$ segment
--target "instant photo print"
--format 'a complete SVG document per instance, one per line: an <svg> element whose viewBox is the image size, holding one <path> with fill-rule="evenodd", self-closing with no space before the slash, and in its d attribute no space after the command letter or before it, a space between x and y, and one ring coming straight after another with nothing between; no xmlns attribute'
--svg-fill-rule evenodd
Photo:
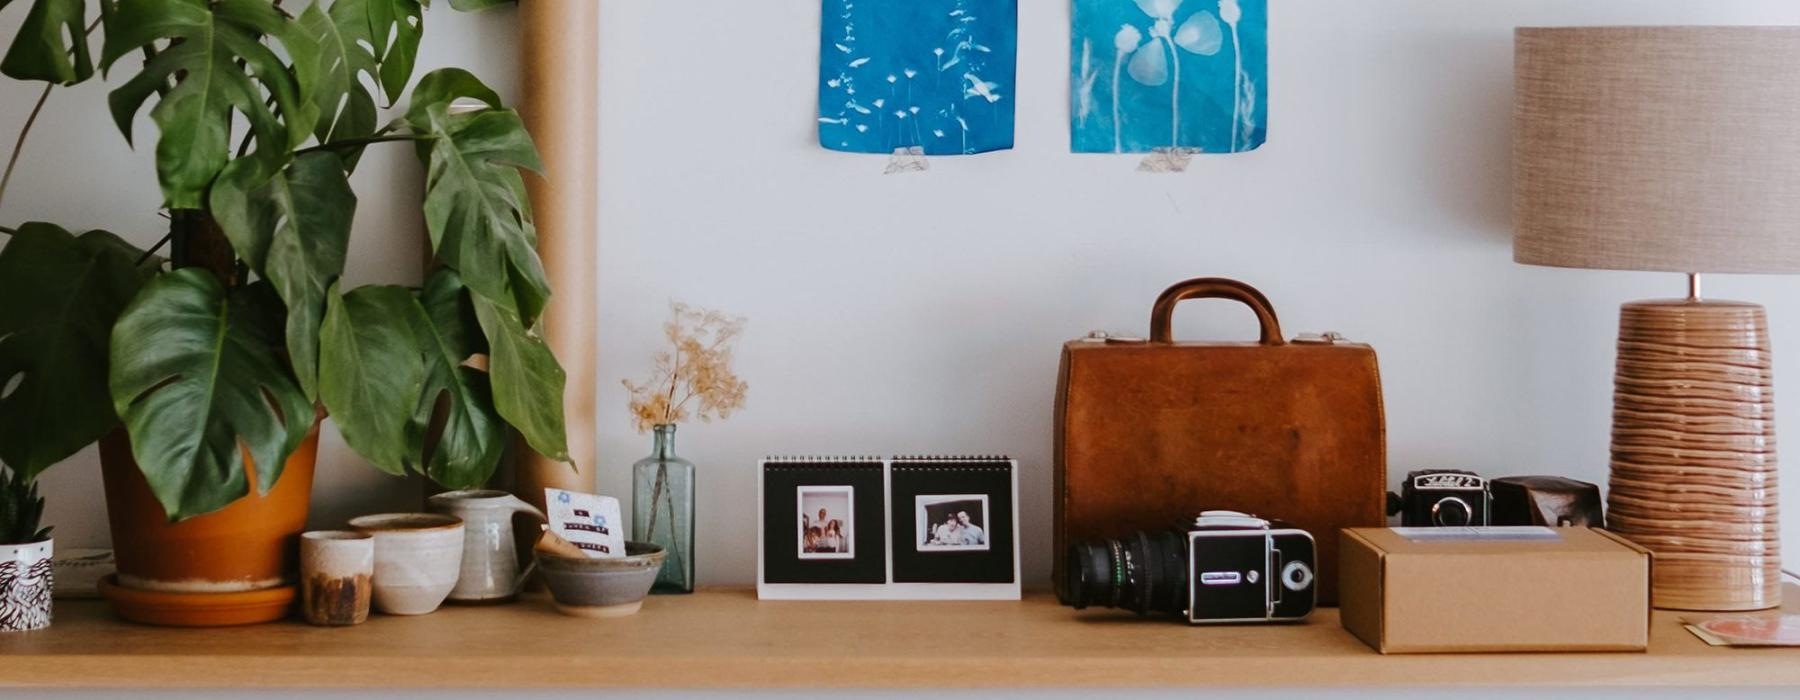
<svg viewBox="0 0 1800 700"><path fill-rule="evenodd" d="M799 559L806 560L837 559L853 560L855 556L854 547L855 517L855 488L851 486L801 486L797 487L799 520L795 529L799 544Z"/></svg>
<svg viewBox="0 0 1800 700"><path fill-rule="evenodd" d="M765 599L965 599L1019 599L1020 591L1017 515L1016 463L1006 457L778 458L763 459L759 472L759 597Z"/></svg>
<svg viewBox="0 0 1800 700"><path fill-rule="evenodd" d="M989 524L989 502L986 494L963 494L959 495L919 495L914 497L915 533L915 551L933 553L972 551L986 551L990 549Z"/></svg>
<svg viewBox="0 0 1800 700"><path fill-rule="evenodd" d="M777 458L764 461L760 473L760 532L759 590L766 584L881 584L886 582L885 462L877 457L859 458Z"/></svg>
<svg viewBox="0 0 1800 700"><path fill-rule="evenodd" d="M896 533L907 533L908 539L896 543L893 554L892 580L902 583L1016 584L1015 505L1012 462L980 459L915 457L894 459L890 465L890 500Z"/></svg>

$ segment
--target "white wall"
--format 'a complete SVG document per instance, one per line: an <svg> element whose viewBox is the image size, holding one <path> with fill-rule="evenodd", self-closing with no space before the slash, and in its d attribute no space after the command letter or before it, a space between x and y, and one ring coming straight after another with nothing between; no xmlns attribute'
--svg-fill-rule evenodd
<svg viewBox="0 0 1800 700"><path fill-rule="evenodd" d="M737 367L751 384L749 409L726 422L683 427L678 450L701 466L702 583L746 583L754 577L754 459L768 453L1005 451L1021 459L1026 573L1040 579L1049 566L1051 397L1060 342L1094 329L1144 333L1151 300L1169 283L1199 274L1238 277L1259 286L1274 302L1288 332L1337 330L1378 348L1386 387L1391 475L1426 466L1470 467L1490 474L1555 473L1604 482L1617 304L1684 291L1679 276L1523 268L1509 259L1511 30L1515 25L1800 23L1800 4L1778 0L1272 0L1270 143L1248 156L1197 158L1186 175L1139 175L1134 158L1067 154L1067 2L1021 0L1018 151L967 158L936 158L927 174L881 176L884 158L827 153L813 145L818 0L610 0L603 9L600 226L601 490L627 494L630 463L648 451L648 440L631 432L618 379L645 373L671 299L715 307L750 318ZM148 151L127 152L103 115L103 90L89 86L55 96L0 220L52 219L74 226L108 226L148 243L157 225ZM396 148L358 172L364 202L350 276L355 283L416 278L418 169ZM441 9L429 13L425 64L465 64L507 89L515 85L511 12L469 18ZM1709 281L1709 293L1769 306L1782 396L1800 395L1800 279L1722 275ZM320 521L408 502L409 487L362 468L333 436L325 453L316 516ZM50 473L51 516L68 546L105 541L94 457L86 453ZM1249 314L1219 303L1184 306L1176 330L1186 338L1251 338ZM0 130L20 122L34 91L13 82L0 87ZM1797 408L1787 407L1781 432L1795 435Z"/></svg>

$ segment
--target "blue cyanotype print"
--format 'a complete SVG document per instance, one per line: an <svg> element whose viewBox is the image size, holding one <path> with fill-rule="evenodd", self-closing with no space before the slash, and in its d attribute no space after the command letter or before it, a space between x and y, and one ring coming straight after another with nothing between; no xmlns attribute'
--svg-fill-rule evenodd
<svg viewBox="0 0 1800 700"><path fill-rule="evenodd" d="M820 44L819 141L827 149L850 152L891 154L898 149L920 147L925 155L971 154L1012 148L1014 135L1014 84L1017 38L1017 0L823 0L823 19Z"/></svg>
<svg viewBox="0 0 1800 700"><path fill-rule="evenodd" d="M1072 0L1071 147L1076 153L1144 153L1171 148L1210 153L1251 151L1265 142L1267 118L1267 0Z"/></svg>

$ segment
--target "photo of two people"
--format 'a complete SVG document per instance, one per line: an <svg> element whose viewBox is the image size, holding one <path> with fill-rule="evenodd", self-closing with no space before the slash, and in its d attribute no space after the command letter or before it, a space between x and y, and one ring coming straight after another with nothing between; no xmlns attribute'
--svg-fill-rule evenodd
<svg viewBox="0 0 1800 700"><path fill-rule="evenodd" d="M916 547L919 552L986 551L990 548L987 529L988 495L923 495L915 497Z"/></svg>

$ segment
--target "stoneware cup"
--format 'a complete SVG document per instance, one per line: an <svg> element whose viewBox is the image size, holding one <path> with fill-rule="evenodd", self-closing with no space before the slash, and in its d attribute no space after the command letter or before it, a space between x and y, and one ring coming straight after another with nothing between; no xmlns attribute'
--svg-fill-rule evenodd
<svg viewBox="0 0 1800 700"><path fill-rule="evenodd" d="M304 533L301 538L301 593L303 614L308 623L327 626L346 626L365 622L370 610L374 569L374 537L367 532L351 531L314 531Z"/></svg>
<svg viewBox="0 0 1800 700"><path fill-rule="evenodd" d="M51 624L53 579L52 570L53 541L47 541L17 545L0 545L0 632L28 631L46 628Z"/></svg>
<svg viewBox="0 0 1800 700"><path fill-rule="evenodd" d="M461 560L465 526L459 518L439 514L399 513L362 516L349 521L350 528L371 534L374 540L373 604L376 610L391 615L421 615L435 611L444 601L457 582Z"/></svg>
<svg viewBox="0 0 1800 700"><path fill-rule="evenodd" d="M428 500L428 511L459 517L466 524L459 579L448 597L454 603L480 603L505 601L516 597L533 565L521 570L514 536L513 515L524 513L542 522L547 520L543 512L507 492L495 490L462 490L433 495Z"/></svg>

